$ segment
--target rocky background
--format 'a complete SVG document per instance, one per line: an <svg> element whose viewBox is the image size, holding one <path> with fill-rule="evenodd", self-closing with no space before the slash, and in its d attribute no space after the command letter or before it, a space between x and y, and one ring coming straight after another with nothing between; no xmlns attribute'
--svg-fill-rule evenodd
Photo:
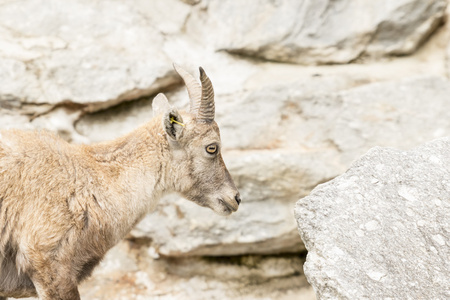
<svg viewBox="0 0 450 300"><path fill-rule="evenodd" d="M0 0L0 128L50 129L71 143L93 143L117 137L148 121L152 117L151 102L155 93L164 92L178 108L188 107L187 93L180 79L172 69L172 61L195 73L201 65L211 78L216 91L216 119L221 129L225 161L241 192L243 202L237 214L225 218L176 196L162 199L156 211L144 219L122 243L112 250L91 278L81 288L82 299L315 299L315 293L304 278L303 267L305 248L298 234L294 214L294 203L318 185L343 173L353 161L374 146L387 146L406 149L433 139L450 135L450 26L446 23L449 13L448 0L302 0L173 0L157 1L133 0Z"/></svg>

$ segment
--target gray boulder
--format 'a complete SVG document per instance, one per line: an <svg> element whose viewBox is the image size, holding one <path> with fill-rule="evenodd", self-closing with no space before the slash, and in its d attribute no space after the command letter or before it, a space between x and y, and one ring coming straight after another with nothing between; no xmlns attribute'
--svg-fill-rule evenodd
<svg viewBox="0 0 450 300"><path fill-rule="evenodd" d="M210 0L208 8L207 26L201 23L191 27L217 28L209 38L217 41L217 47L232 53L254 56L268 60L306 64L348 63L364 55L378 56L391 55L403 55L413 53L432 32L443 22L447 0L405 0L395 1L385 0L379 1L349 0L343 1L321 0L294 0L272 1L264 0L252 1L230 1Z"/></svg>
<svg viewBox="0 0 450 300"><path fill-rule="evenodd" d="M355 162L346 173L331 181L315 188L310 195L298 201L294 208L300 234L309 252L305 266L305 273L309 281L313 286L319 299L448 299L450 295L450 161L450 138L445 138L428 143L409 152L388 148L374 148Z"/></svg>

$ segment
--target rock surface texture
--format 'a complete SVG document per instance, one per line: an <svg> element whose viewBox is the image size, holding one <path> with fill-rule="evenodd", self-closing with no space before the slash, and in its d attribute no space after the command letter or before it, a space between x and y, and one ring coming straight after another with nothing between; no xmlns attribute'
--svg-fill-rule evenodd
<svg viewBox="0 0 450 300"><path fill-rule="evenodd" d="M101 265L94 273L91 280L83 284L80 289L82 295L87 299L136 299L140 300L151 299L171 300L200 299L242 299L246 300L261 299L302 300L314 299L314 291L308 285L303 273L302 268L304 257L296 255L273 256L269 257L251 255L218 258L202 257L154 259L154 252L148 251L147 245L141 241L124 241L112 250Z"/></svg>
<svg viewBox="0 0 450 300"><path fill-rule="evenodd" d="M305 272L309 281L313 286L319 299L449 299L450 293L450 139L445 138L428 143L411 151L404 151L387 148L374 148L355 162L347 172L333 180L314 189L310 195L298 201L295 208L295 213L300 234L308 250Z"/></svg>
<svg viewBox="0 0 450 300"><path fill-rule="evenodd" d="M156 31L139 12L125 2L115 1L114 5L109 1L85 1L67 0L63 4L59 1L30 0L32 1L9 1L1 4L0 15L1 22L0 31L0 78L2 85L0 99L7 96L25 103L52 104L67 101L89 106L88 110L96 110L150 93L154 93L165 86L178 82L172 71L171 61L161 50L163 39L162 34Z"/></svg>
<svg viewBox="0 0 450 300"><path fill-rule="evenodd" d="M293 0L271 1L262 0L254 1L229 1L211 0L207 11L212 15L210 26L216 25L222 32L217 43L219 48L232 53L258 57L269 60L307 64L348 63L362 56L405 55L415 51L443 20L446 4L446 0L406 0L394 1L386 0L371 2L360 0L335 1L331 0L307 0L301 1Z"/></svg>
<svg viewBox="0 0 450 300"><path fill-rule="evenodd" d="M241 193L243 201L237 214L224 219L175 195L162 199L156 210L135 227L128 239L109 255L82 292L82 299L142 299L164 297L168 299L301 299L301 294L311 297L311 289L303 285L305 279L301 268L284 266L301 263L305 247L299 235L292 207L299 198L308 195L314 187L345 172L353 161L374 146L386 146L407 149L433 139L449 136L450 52L449 0L382 0L378 1L284 0L227 1L223 0L171 0L157 1L135 0L0 0L0 128L49 129L72 143L97 143L124 135L151 119L152 98L162 91L179 110L187 107L188 97L184 86L171 67L173 61L198 76L198 66L203 66L214 84L217 121L221 130L223 157ZM120 292L113 293L115 283L120 284ZM230 284L223 283L222 278L233 278ZM181 285L188 293L176 289ZM108 278L110 270L117 273ZM245 279L240 285L239 274ZM256 258L258 263L246 263ZM206 272L207 267L218 271Z"/></svg>

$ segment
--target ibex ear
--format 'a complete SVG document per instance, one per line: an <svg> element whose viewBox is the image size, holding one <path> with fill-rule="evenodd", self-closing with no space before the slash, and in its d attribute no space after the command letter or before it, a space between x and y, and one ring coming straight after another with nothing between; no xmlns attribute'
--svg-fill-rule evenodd
<svg viewBox="0 0 450 300"><path fill-rule="evenodd" d="M153 114L154 117L158 115L162 114L168 111L171 107L165 95L161 93L159 93L153 100L152 104Z"/></svg>
<svg viewBox="0 0 450 300"><path fill-rule="evenodd" d="M179 139L182 135L184 130L185 125L181 116L175 108L171 108L164 114L163 119L163 126L165 131L169 137L170 138L175 141Z"/></svg>

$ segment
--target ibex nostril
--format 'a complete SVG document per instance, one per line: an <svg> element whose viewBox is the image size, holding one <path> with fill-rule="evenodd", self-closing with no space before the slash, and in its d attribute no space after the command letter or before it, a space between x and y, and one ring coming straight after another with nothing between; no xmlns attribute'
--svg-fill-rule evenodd
<svg viewBox="0 0 450 300"><path fill-rule="evenodd" d="M238 206L241 202L240 196L238 193L235 197L235 199L238 204Z"/></svg>

